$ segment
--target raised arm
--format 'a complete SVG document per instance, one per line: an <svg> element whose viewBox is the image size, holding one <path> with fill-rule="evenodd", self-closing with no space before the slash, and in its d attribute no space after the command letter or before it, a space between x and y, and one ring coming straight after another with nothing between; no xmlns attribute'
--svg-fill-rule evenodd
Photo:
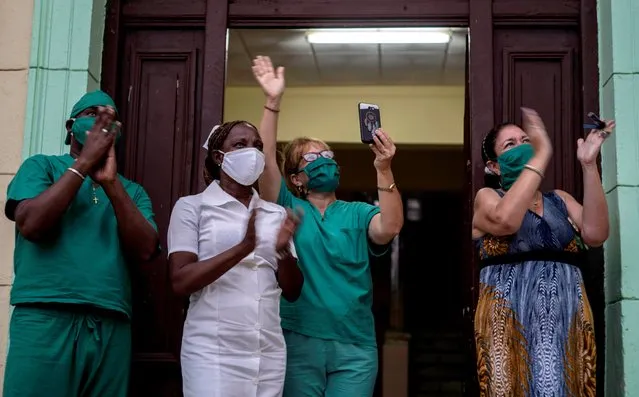
<svg viewBox="0 0 639 397"><path fill-rule="evenodd" d="M56 228L86 177L105 157L113 143L113 136L101 132L101 130L112 123L114 114L111 108L110 112L105 108L98 108L98 115L81 153L76 160L57 181L53 182L53 176L42 162L38 156L28 159L19 171L9 188L5 213L8 218L15 221L18 231L27 239L31 241L38 241L47 237L51 231Z"/></svg>
<svg viewBox="0 0 639 397"><path fill-rule="evenodd" d="M264 146L263 151L265 155L265 169L259 180L260 196L267 201L276 202L280 191L282 176L277 161L277 129L281 100L285 88L284 71L283 67L274 68L272 63L269 57L258 56L253 62L253 72L257 81L263 90L265 95L265 103L262 117L259 128L259 132Z"/></svg>
<svg viewBox="0 0 639 397"><path fill-rule="evenodd" d="M91 133L87 138L86 145L90 144L99 135L111 135L112 142L105 159L90 174L92 180L101 185L110 201L113 208L117 221L119 238L124 248L124 252L131 258L144 261L150 260L159 250L159 237L154 225L143 215L140 209L126 191L117 173L117 164L115 150L115 138L118 134L121 126L117 121L108 133L100 132L95 134ZM107 109L112 118L116 116L113 109ZM146 205L151 206L147 196Z"/></svg>
<svg viewBox="0 0 639 397"><path fill-rule="evenodd" d="M151 202L145 192L141 192L138 196L135 202L126 191L119 178L117 178L113 181L102 185L113 207L117 221L119 236L125 251L131 257L143 261L147 261L153 258L159 251L159 237L154 223L152 219L152 209Z"/></svg>
<svg viewBox="0 0 639 397"><path fill-rule="evenodd" d="M370 146L375 155L374 165L377 172L377 182L379 193L379 201L380 213L374 216L369 225L368 233L371 240L375 243L381 245L388 244L400 232L404 222L403 211L403 205L401 195L395 186L394 177L391 168L391 161L395 153L396 148L390 137L383 130L379 129L373 134L374 142Z"/></svg>
<svg viewBox="0 0 639 397"><path fill-rule="evenodd" d="M597 160L602 144L614 129L615 121L605 121L607 127L602 131L591 131L585 139L578 139L577 157L582 165L584 192L583 207L567 192L556 190L565 202L570 217L579 229L584 242L590 246L597 247L603 245L609 236L609 221L607 204L597 165Z"/></svg>
<svg viewBox="0 0 639 397"><path fill-rule="evenodd" d="M493 189L487 188L482 189L476 194L474 205L473 228L482 232L478 235L488 233L495 236L502 236L514 234L519 229L542 180L538 174L528 169L524 169L518 179L502 198ZM530 160L529 164L544 173L548 162L547 155L537 154Z"/></svg>
<svg viewBox="0 0 639 397"><path fill-rule="evenodd" d="M496 236L510 235L516 232L520 227L524 217L542 181L541 176L527 168L525 168L509 190L501 198L494 190L486 188L479 191L476 196L474 204L473 227L473 236L477 237L486 233ZM535 111L528 109L523 109L524 128L535 151L533 158L527 163L530 167L544 173L552 154L552 147L541 118Z"/></svg>

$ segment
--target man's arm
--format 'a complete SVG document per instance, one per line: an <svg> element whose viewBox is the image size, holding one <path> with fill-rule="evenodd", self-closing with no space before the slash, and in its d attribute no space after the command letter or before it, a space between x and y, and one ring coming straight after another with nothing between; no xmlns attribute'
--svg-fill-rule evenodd
<svg viewBox="0 0 639 397"><path fill-rule="evenodd" d="M11 220L15 221L18 231L27 239L31 241L39 241L46 237L59 223L83 182L82 178L71 171L67 170L57 182L53 183L53 178L46 166L44 156L34 156L25 161L11 183L7 193L7 202L5 208L5 215ZM86 171L81 164L75 163L72 167L84 175Z"/></svg>
<svg viewBox="0 0 639 397"><path fill-rule="evenodd" d="M150 201L144 192L139 204L140 209L126 191L119 178L117 178L112 181L102 185L106 194L113 206L117 221L120 240L124 247L125 252L130 256L143 261L147 261L153 258L158 251L159 243L159 239L158 234L154 226L149 219L145 218L142 211L152 213Z"/></svg>
<svg viewBox="0 0 639 397"><path fill-rule="evenodd" d="M9 219L14 220L20 233L29 240L37 241L47 236L59 222L77 193L85 178L104 157L113 145L115 135L102 133L105 126L111 125L115 114L113 109L99 107L97 117L78 159L62 176L59 180L54 182L44 156L33 156L24 162L8 190L8 199L5 208L5 213Z"/></svg>

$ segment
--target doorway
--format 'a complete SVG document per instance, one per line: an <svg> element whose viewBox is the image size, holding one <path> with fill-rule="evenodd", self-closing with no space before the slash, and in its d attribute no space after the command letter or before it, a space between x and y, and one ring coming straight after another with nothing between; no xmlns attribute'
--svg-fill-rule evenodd
<svg viewBox="0 0 639 397"><path fill-rule="evenodd" d="M119 170L145 187L152 199L163 245L171 209L178 197L199 192L202 188L201 168L204 153L199 148L213 126L223 119L227 39L227 28L285 28L387 26L452 26L469 28L471 34L466 112L464 163L465 170L464 211L468 243L472 196L482 186L484 165L481 159L480 143L485 133L497 122L518 119L518 106L525 104L541 111L556 149L554 173L545 175L548 185L561 188L580 198L580 176L574 157L576 140L582 135L581 123L585 113L598 110L596 6L596 0L568 0L564 2L533 1L407 0L311 0L302 2L295 0L264 1L260 0L111 0L107 4L102 62L101 87L114 97L126 129L135 132L122 142ZM179 353L184 302L171 295L164 256L140 267L134 290L134 352L131 395L180 396L181 392ZM465 345L472 352L472 322L478 275L473 251L469 244L463 248L464 266L463 306ZM602 259L594 261L592 302L600 304L595 310L599 352L599 385L603 386L604 311ZM466 395L477 396L474 363L466 375Z"/></svg>
<svg viewBox="0 0 639 397"><path fill-rule="evenodd" d="M269 55L276 66L286 66L286 90L281 108L278 136L280 145L299 136L310 136L329 142L341 167L341 183L337 194L339 199L375 202L377 198L376 179L372 163L374 156L368 147L360 142L357 106L360 101L380 105L382 127L391 135L398 148L393 164L394 178L403 196L406 220L404 228L392 250L383 258L371 258L371 269L374 285L374 311L380 359L376 396L382 396L382 380L391 376L383 368L393 365L406 367L406 386L411 397L439 395L461 396L467 368L472 360L465 345L462 314L464 281L462 268L463 264L465 188L464 134L467 28L350 29L310 29L230 29L228 36L227 74L224 103L224 121L244 119L258 125L262 114L263 95L252 74L250 61L258 55ZM436 32L449 36L440 42L411 43L412 37L393 43L362 43L357 41L373 41L370 37L349 39L353 35L383 33ZM384 347L390 334L410 336L406 355L393 355L392 361L384 364ZM330 42L316 42L313 34L335 35Z"/></svg>

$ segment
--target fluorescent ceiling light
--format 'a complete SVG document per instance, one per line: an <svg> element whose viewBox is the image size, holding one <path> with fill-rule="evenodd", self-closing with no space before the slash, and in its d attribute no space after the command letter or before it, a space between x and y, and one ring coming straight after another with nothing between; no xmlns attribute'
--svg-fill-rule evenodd
<svg viewBox="0 0 639 397"><path fill-rule="evenodd" d="M396 28L394 29L360 29L338 30L333 29L314 31L307 34L307 39L309 43L318 44L435 44L448 43L450 40L450 33L443 31L439 31L431 29L414 29L406 28L404 29Z"/></svg>

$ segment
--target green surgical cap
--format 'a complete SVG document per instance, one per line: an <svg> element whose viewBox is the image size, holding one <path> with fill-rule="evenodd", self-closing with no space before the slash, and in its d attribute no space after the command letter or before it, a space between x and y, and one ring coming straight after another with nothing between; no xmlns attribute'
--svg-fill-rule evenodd
<svg viewBox="0 0 639 397"><path fill-rule="evenodd" d="M117 109L113 100L108 94L100 90L98 90L91 92L87 93L75 104L71 112L70 118L78 117L76 116L86 109L93 107L102 106L110 106L114 108L117 114Z"/></svg>

